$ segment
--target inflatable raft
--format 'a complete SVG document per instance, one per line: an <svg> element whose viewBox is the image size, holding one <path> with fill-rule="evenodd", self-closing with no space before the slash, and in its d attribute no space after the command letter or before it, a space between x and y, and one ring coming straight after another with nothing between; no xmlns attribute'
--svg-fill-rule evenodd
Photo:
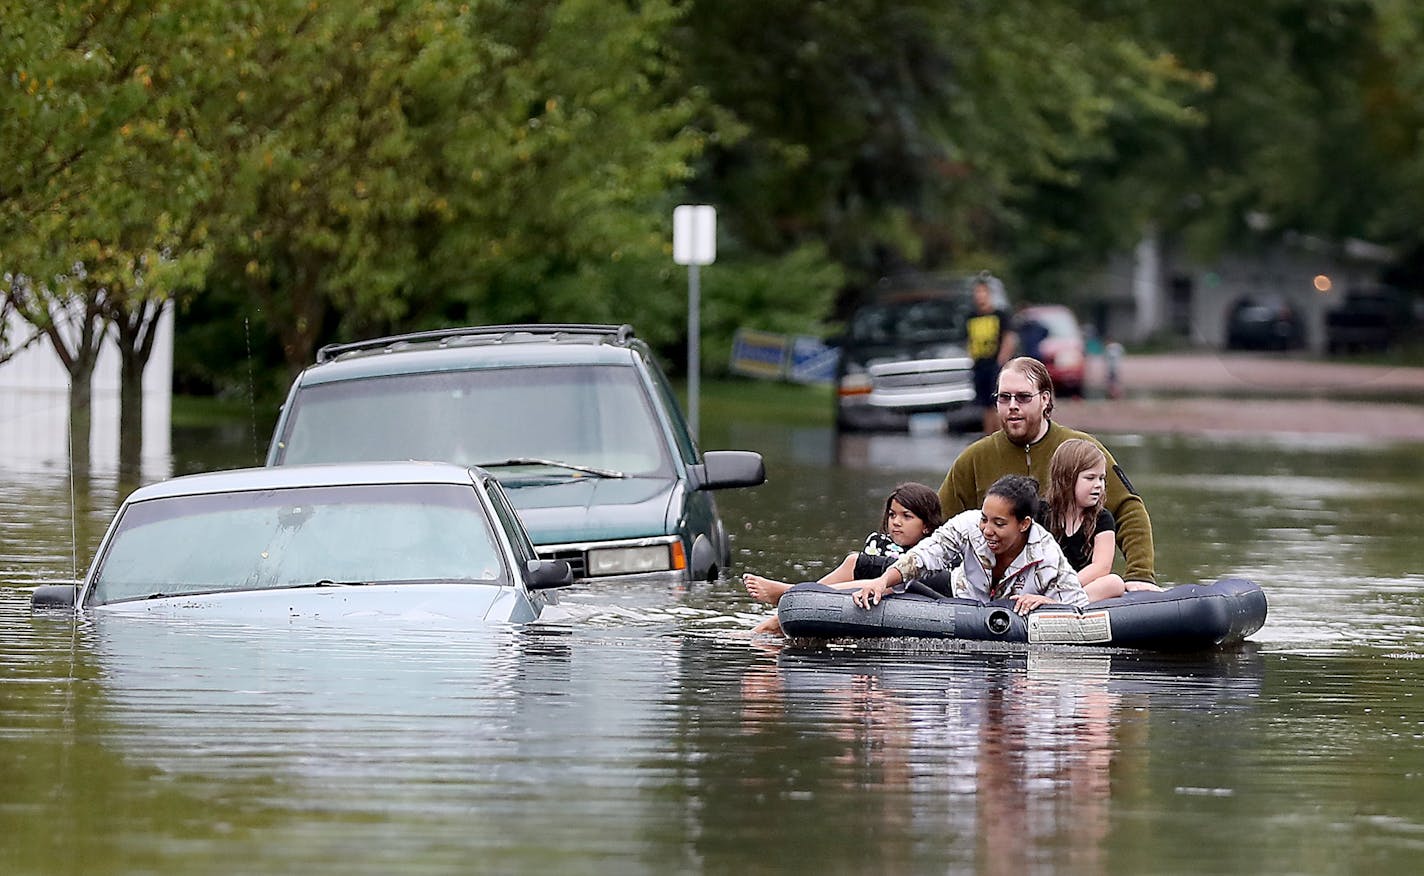
<svg viewBox="0 0 1424 876"><path fill-rule="evenodd" d="M944 638L974 641L1113 647L1167 651L1198 650L1236 643L1262 628L1267 612L1266 597L1258 585L1243 578L1223 578L1210 585L1181 585L1162 591L1136 591L1080 609L1047 604L1021 617L1007 600L984 603L963 599L912 594L891 595L867 610L854 605L850 591L839 591L817 584L800 584L781 596L777 611L785 634L794 638L840 638L901 637Z"/></svg>

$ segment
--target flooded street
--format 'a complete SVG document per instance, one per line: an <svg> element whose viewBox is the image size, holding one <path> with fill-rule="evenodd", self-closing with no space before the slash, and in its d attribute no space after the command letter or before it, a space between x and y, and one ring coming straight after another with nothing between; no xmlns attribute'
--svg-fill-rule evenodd
<svg viewBox="0 0 1424 876"><path fill-rule="evenodd" d="M81 624L30 613L28 589L82 570L125 487L99 476L75 490L53 465L10 469L0 511L0 758L6 781L0 813L0 869L7 873L133 872L162 873L732 872L736 871L1292 873L1413 872L1424 835L1423 575L1418 568L1420 443L1379 443L1336 436L1103 436L1151 510L1163 583L1194 583L1232 574L1258 580L1271 602L1267 623L1242 649L1176 658L1086 649L964 649L945 644L785 645L747 633L766 613L736 583L742 570L795 580L815 579L873 530L886 492L905 479L936 485L967 437L940 433L836 437L829 429L704 422L705 446L759 449L767 457L767 484L717 497L734 542L734 566L718 582L685 590L575 589L538 626L479 629L237 626L110 618ZM173 473L252 463L252 429L175 431Z"/></svg>

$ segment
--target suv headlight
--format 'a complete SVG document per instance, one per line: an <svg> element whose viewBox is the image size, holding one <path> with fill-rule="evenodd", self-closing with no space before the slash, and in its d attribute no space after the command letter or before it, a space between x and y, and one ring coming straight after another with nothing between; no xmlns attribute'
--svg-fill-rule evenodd
<svg viewBox="0 0 1424 876"><path fill-rule="evenodd" d="M674 560L682 558L681 542L674 545L663 544L635 547L600 548L589 550L587 554L587 573L589 577L657 572L685 568L685 561L679 564Z"/></svg>

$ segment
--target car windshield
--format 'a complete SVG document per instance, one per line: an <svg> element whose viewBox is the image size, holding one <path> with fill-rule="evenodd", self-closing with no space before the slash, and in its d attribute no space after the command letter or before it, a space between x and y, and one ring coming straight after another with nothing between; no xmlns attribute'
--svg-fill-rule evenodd
<svg viewBox="0 0 1424 876"><path fill-rule="evenodd" d="M661 429L635 368L579 365L467 370L387 376L314 385L299 392L279 456L282 463L423 459L496 467L512 460L557 477L671 476L671 464Z"/></svg>
<svg viewBox="0 0 1424 876"><path fill-rule="evenodd" d="M851 340L861 345L883 345L950 340L959 340L964 337L965 303L956 299L929 299L920 301L900 302L866 305L855 312L849 327Z"/></svg>
<svg viewBox="0 0 1424 876"><path fill-rule="evenodd" d="M499 584L509 581L491 526L471 487L439 484L397 485L342 486L220 493L147 500L127 505L97 566L89 605L167 595L243 591L301 586L428 582Z"/></svg>

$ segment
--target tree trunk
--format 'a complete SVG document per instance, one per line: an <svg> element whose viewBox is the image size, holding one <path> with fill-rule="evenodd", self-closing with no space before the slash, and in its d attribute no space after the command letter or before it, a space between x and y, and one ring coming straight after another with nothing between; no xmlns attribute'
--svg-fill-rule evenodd
<svg viewBox="0 0 1424 876"><path fill-rule="evenodd" d="M87 369L70 370L69 415L69 453L72 478L81 479L89 477L91 462L92 412L92 381L93 371L92 366Z"/></svg>
<svg viewBox="0 0 1424 876"><path fill-rule="evenodd" d="M143 391L142 382L144 362L129 350L120 348L119 442L119 474L122 479L129 480L137 477L141 469L143 438Z"/></svg>
<svg viewBox="0 0 1424 876"><path fill-rule="evenodd" d="M92 425L92 387L93 375L105 333L104 321L96 295L82 300L83 312L78 321L77 337L69 340L58 323L52 317L42 324L27 314L26 319L41 326L69 375L70 384L69 405L69 433L72 470L75 477L88 477L90 472ZM61 310L73 307L73 300L57 305Z"/></svg>
<svg viewBox="0 0 1424 876"><path fill-rule="evenodd" d="M297 266L289 271L290 279L282 285L260 280L253 288L267 315L269 323L277 333L289 372L294 376L312 362L320 339L324 330L328 307L325 294L312 279L320 275L322 266L318 265Z"/></svg>
<svg viewBox="0 0 1424 876"><path fill-rule="evenodd" d="M106 331L102 289L86 285L81 279L67 284L58 290L25 282L18 287L13 284L9 301L15 312L33 326L38 334L48 338L69 377L69 449L75 478L88 478L91 458L93 374Z"/></svg>
<svg viewBox="0 0 1424 876"><path fill-rule="evenodd" d="M163 312L163 301L141 300L133 310L116 311L112 316L116 331L120 363L119 462L119 470L121 478L137 478L141 469L143 441L143 375L152 352L156 333L156 327Z"/></svg>

